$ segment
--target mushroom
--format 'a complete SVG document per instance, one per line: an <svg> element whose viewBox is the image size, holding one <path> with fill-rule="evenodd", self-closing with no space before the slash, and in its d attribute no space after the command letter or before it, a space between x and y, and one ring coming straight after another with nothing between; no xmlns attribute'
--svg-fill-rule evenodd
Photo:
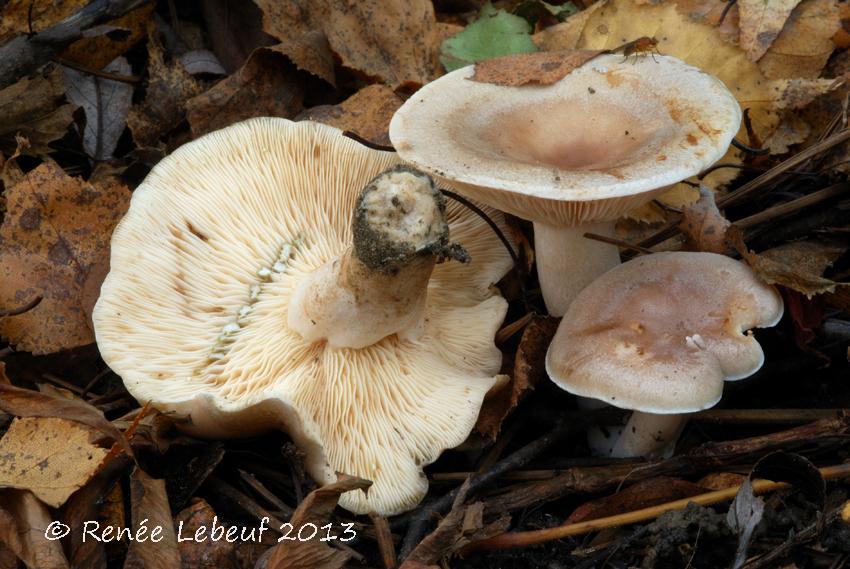
<svg viewBox="0 0 850 569"><path fill-rule="evenodd" d="M394 153L369 150L324 124L263 118L240 123L188 143L160 162L134 193L130 208L113 235L111 266L93 315L99 350L110 367L118 373L133 396L160 409L190 415L193 435L221 438L248 436L274 427L286 430L306 455L305 468L320 484L334 482L337 470L374 481L367 495L359 491L344 493L340 505L356 513L395 514L415 506L428 490L422 468L465 439L474 425L484 396L495 383L502 359L493 338L506 312L506 302L492 286L511 268L511 260L487 225L466 209L445 203L428 176L400 164ZM471 262L436 264L443 258L467 259ZM465 248L448 243L448 230Z"/></svg>
<svg viewBox="0 0 850 569"><path fill-rule="evenodd" d="M583 238L586 231L612 237L616 219L679 181L696 174L723 156L739 126L742 114L734 97L719 80L674 58L663 56L625 58L620 55L604 55L594 58L551 85L502 86L472 81L473 65L456 70L419 89L393 116L389 136L402 159L457 186L464 195L534 222L535 248L539 280L547 309L553 315L562 316L577 293L592 280L620 262L617 246Z"/></svg>
<svg viewBox="0 0 850 569"><path fill-rule="evenodd" d="M746 378L761 368L765 354L749 329L776 325L783 313L783 302L776 289L761 282L747 265L725 256L712 253L670 252L638 257L612 269L591 283L578 295L566 313L547 352L546 369L552 380L565 391L635 411L619 438L606 452L615 457L656 456L670 451L688 414L714 406L721 398L724 382Z"/></svg>

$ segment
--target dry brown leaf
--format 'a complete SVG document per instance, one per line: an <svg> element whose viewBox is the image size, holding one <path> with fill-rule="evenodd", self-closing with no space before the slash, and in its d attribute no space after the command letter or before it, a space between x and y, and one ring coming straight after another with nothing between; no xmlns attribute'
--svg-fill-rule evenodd
<svg viewBox="0 0 850 569"><path fill-rule="evenodd" d="M840 27L839 14L836 0L803 0L797 7L768 51L759 61L759 67L766 77L771 79L790 78L817 78L834 50L832 38Z"/></svg>
<svg viewBox="0 0 850 569"><path fill-rule="evenodd" d="M722 254L727 251L726 232L731 224L717 208L713 192L705 186L700 186L700 198L695 204L687 206L683 209L682 216L679 227L685 237L686 249L693 251L711 252Z"/></svg>
<svg viewBox="0 0 850 569"><path fill-rule="evenodd" d="M780 91L781 95L779 99L776 103L776 108L784 110L795 110L802 109L808 105L818 97L831 92L840 87L845 83L841 80L825 79L783 79L779 80L775 80L771 83Z"/></svg>
<svg viewBox="0 0 850 569"><path fill-rule="evenodd" d="M293 117L301 110L303 99L303 85L292 65L279 50L280 46L269 48L257 48L240 69L205 92L189 100L186 106L188 119L192 132L195 137L249 118L263 116Z"/></svg>
<svg viewBox="0 0 850 569"><path fill-rule="evenodd" d="M333 81L324 42L314 32L320 31L331 50L339 56L342 65L388 84L395 89L403 86L414 87L425 84L437 74L436 48L438 36L432 3L428 0L362 0L355 3L342 0L300 0L284 3L267 0L256 0L263 12L264 30L281 41L281 51L291 58L297 66L327 80Z"/></svg>
<svg viewBox="0 0 850 569"><path fill-rule="evenodd" d="M137 530L143 525L147 527L150 540L134 540L130 544L123 569L177 569L181 567L176 535L165 487L165 481L154 479L136 466L130 481L132 513L132 527ZM162 528L159 541L154 541L154 528Z"/></svg>
<svg viewBox="0 0 850 569"><path fill-rule="evenodd" d="M74 105L64 103L64 86L61 73L55 65L48 65L32 76L24 78L14 84L0 91L0 150L10 156L20 149L16 135L25 136L29 143L28 153L40 154L49 151L47 144L65 135L68 126L73 120Z"/></svg>
<svg viewBox="0 0 850 569"><path fill-rule="evenodd" d="M146 36L146 27L152 16L156 3L147 3L142 6L117 19L110 21L109 25L121 29L122 33L109 33L81 39L70 45L62 54L62 58L96 69L100 69L104 67L116 58L124 54Z"/></svg>
<svg viewBox="0 0 850 569"><path fill-rule="evenodd" d="M108 421L104 417L102 412L95 407L85 402L26 389L0 383L0 410L19 417L55 417L83 424L100 432L121 445L128 455L133 456L132 450L121 432Z"/></svg>
<svg viewBox="0 0 850 569"><path fill-rule="evenodd" d="M546 377L545 364L545 357L548 346L557 329L560 319L546 316L538 316L533 318L523 332L515 357L513 372L509 388L503 388L485 400L476 424L476 430L494 440L499 432L503 421L526 393L534 388L538 381Z"/></svg>
<svg viewBox="0 0 850 569"><path fill-rule="evenodd" d="M612 495L602 497L585 503L577 507L564 523L577 523L582 521L617 515L664 503L681 499L704 493L706 489L697 484L684 480L668 477L657 477L638 482Z"/></svg>
<svg viewBox="0 0 850 569"><path fill-rule="evenodd" d="M62 548L61 542L57 540L49 540L44 536L53 520L46 506L37 499L32 493L25 490L6 489L0 491L0 512L6 511L9 518L14 521L14 529L17 535L17 543L12 541L6 542L29 569L68 569L69 565Z"/></svg>
<svg viewBox="0 0 850 569"><path fill-rule="evenodd" d="M677 210L681 210L685 207L694 204L699 198L699 190L690 184L684 183L678 183L654 200L630 211L625 217L641 222L651 224L656 224L668 222L668 216L665 209L655 204L656 201L664 205Z"/></svg>
<svg viewBox="0 0 850 569"><path fill-rule="evenodd" d="M605 0L601 0L593 3L585 9L576 13L563 22L547 28L533 35L532 39L540 50L547 51L573 50L577 48L587 22L596 11L606 5Z"/></svg>
<svg viewBox="0 0 850 569"><path fill-rule="evenodd" d="M254 566L262 551L269 547L253 540L229 542L225 539L215 541L208 540L202 544L192 541L181 541L178 545L182 567L189 569L242 569ZM203 499L197 498L176 516L175 521L181 529L180 536L193 536L200 527L210 528L213 524L216 514L212 507ZM216 523L224 525L219 517Z"/></svg>
<svg viewBox="0 0 850 569"><path fill-rule="evenodd" d="M715 473L709 473L696 482L698 485L707 490L721 490L733 487L738 486L746 479L746 475L730 472L717 472Z"/></svg>
<svg viewBox="0 0 850 569"><path fill-rule="evenodd" d="M365 87L338 105L323 105L310 108L303 114L302 118L330 125L340 129L352 131L369 141L379 145L387 146L391 145L388 132L389 123L393 115L403 102L388 86L377 84Z"/></svg>
<svg viewBox="0 0 850 569"><path fill-rule="evenodd" d="M814 295L835 291L840 284L822 276L825 270L846 251L846 246L816 241L804 241L788 243L756 255L746 247L740 232L730 230L728 233L731 243L764 282L768 284L778 284L803 294L810 298Z"/></svg>
<svg viewBox="0 0 850 569"><path fill-rule="evenodd" d="M186 112L186 102L191 98L201 93L204 89L200 82L190 75L180 62L175 60L169 64L165 63L164 51L157 37L156 25L150 24L148 31L148 72L149 78L144 101L130 110L127 120L135 141L141 146L156 146L160 137L173 129L184 120Z"/></svg>
<svg viewBox="0 0 850 569"><path fill-rule="evenodd" d="M12 37L33 32L37 33L57 23L63 19L73 14L88 4L88 0L9 0L0 10L0 45Z"/></svg>
<svg viewBox="0 0 850 569"><path fill-rule="evenodd" d="M562 79L578 67L602 53L600 50L572 50L568 51L543 51L530 54L515 54L482 61L475 64L473 77L469 78L474 81L506 86L539 85L550 85Z"/></svg>
<svg viewBox="0 0 850 569"><path fill-rule="evenodd" d="M779 34L788 18L800 0L738 0L740 27L739 45L747 54L751 61L758 61L765 53Z"/></svg>
<svg viewBox="0 0 850 569"><path fill-rule="evenodd" d="M130 191L121 184L89 184L78 178L69 177L54 162L46 162L26 175L20 183L6 190L7 210L0 232L0 271L4 284L0 292L0 307L17 306L38 296L44 297L37 307L21 315L0 319L0 335L22 350L43 354L93 343L94 337L85 309L96 299L84 297L85 289L98 290L99 286L87 286L87 280L94 274L104 274L97 267L108 263L109 241L113 228L128 206Z"/></svg>
<svg viewBox="0 0 850 569"><path fill-rule="evenodd" d="M704 23L716 27L722 39L728 43L737 44L739 33L739 12L737 2L730 8L727 2L718 2L714 0L678 0L675 4L680 13L699 23Z"/></svg>
<svg viewBox="0 0 850 569"><path fill-rule="evenodd" d="M344 566L351 556L347 551L332 548L326 543L318 540L292 541L287 540L280 543L265 553L257 564L256 569L338 569ZM293 527L300 528L309 522L319 527L328 523L331 513L335 507L341 494L350 491L366 491L373 482L344 474L338 474L337 482L319 488L313 491L301 502L290 520Z"/></svg>
<svg viewBox="0 0 850 569"><path fill-rule="evenodd" d="M87 483L109 451L90 442L92 431L76 423L57 418L18 418L13 421L7 432L0 441L0 486L29 490L45 503L53 507L61 507L71 494Z"/></svg>

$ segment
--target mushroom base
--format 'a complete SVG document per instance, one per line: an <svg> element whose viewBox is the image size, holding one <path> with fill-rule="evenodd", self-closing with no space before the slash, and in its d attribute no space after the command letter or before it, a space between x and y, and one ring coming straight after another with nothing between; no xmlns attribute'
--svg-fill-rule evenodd
<svg viewBox="0 0 850 569"><path fill-rule="evenodd" d="M634 411L610 451L609 456L616 458L623 458L640 457L651 458L668 457L672 455L676 443L687 421L688 414L673 414L663 415Z"/></svg>
<svg viewBox="0 0 850 569"><path fill-rule="evenodd" d="M583 237L585 233L592 233L610 237L614 235L615 221L585 223L572 227L558 227L539 222L534 222L534 232L538 277L547 310L552 316L563 316L578 293L597 277L620 263L619 251L617 246Z"/></svg>

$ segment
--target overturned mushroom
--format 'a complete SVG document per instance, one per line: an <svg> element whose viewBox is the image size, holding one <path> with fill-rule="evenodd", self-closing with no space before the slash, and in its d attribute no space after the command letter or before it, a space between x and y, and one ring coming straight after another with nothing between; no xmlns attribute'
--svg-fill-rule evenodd
<svg viewBox="0 0 850 569"><path fill-rule="evenodd" d="M333 482L336 470L375 481L367 496L359 491L343 494L340 504L355 512L399 513L417 504L428 488L421 468L467 437L502 362L493 337L506 311L506 302L490 287L510 269L510 259L485 223L466 210L444 202L427 175L399 166L394 154L366 149L328 126L267 118L246 121L184 145L157 165L134 194L130 210L113 234L111 267L94 312L97 341L103 357L138 400L191 416L193 434L209 437L242 437L270 428L284 428L306 453L306 468L319 483ZM469 263L436 263L446 256L464 261ZM448 243L449 230L462 247Z"/></svg>
<svg viewBox="0 0 850 569"><path fill-rule="evenodd" d="M662 455L675 441L687 414L714 406L721 398L724 382L748 378L762 366L765 355L749 329L776 325L783 313L783 302L775 289L762 283L747 265L714 253L670 252L643 256L613 268L586 287L576 298L563 319L547 353L546 368L554 383L572 393L635 411L619 438L605 452L617 457Z"/></svg>
<svg viewBox="0 0 850 569"><path fill-rule="evenodd" d="M472 81L473 65L454 71L421 88L397 111L390 126L390 137L402 159L455 185L468 196L534 222L538 277L549 313L562 316L576 294L596 277L619 263L618 247L584 238L585 231L612 236L615 219L680 181L701 171L724 155L741 122L741 111L734 97L719 80L670 56L624 58L620 55L602 55L586 63L551 85L503 86Z"/></svg>

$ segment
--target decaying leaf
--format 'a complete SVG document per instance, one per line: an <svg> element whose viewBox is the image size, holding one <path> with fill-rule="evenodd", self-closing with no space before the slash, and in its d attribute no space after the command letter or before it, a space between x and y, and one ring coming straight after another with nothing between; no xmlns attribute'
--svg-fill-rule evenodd
<svg viewBox="0 0 850 569"><path fill-rule="evenodd" d="M557 317L539 316L533 318L523 332L515 358L510 387L501 389L492 396L487 398L483 405L476 424L477 431L493 439L498 435L503 421L528 391L533 390L538 381L546 377L545 364L545 357L548 347L560 321Z"/></svg>
<svg viewBox="0 0 850 569"><path fill-rule="evenodd" d="M803 0L795 9L771 47L759 61L758 65L765 76L771 79L790 78L817 78L834 50L832 38L840 26L837 0Z"/></svg>
<svg viewBox="0 0 850 569"><path fill-rule="evenodd" d="M147 24L151 18L155 7L155 3L147 3L121 17L111 20L109 24L115 31L95 35L85 34L83 38L70 45L62 54L62 58L81 64L94 69L101 69L117 58L123 55L146 36Z"/></svg>
<svg viewBox="0 0 850 569"><path fill-rule="evenodd" d="M746 52L751 61L758 61L768 49L779 34L792 11L801 0L738 0L740 24L740 31L739 44Z"/></svg>
<svg viewBox="0 0 850 569"><path fill-rule="evenodd" d="M88 74L65 66L63 72L65 78L66 94L70 101L84 109L86 118L86 124L83 135L83 146L88 155L96 160L107 160L111 158L126 124L126 118L130 108L133 92L133 86L127 83ZM121 57L114 60L102 70L106 72L126 76L131 74L131 66L125 58Z"/></svg>
<svg viewBox="0 0 850 569"><path fill-rule="evenodd" d="M141 146L155 146L160 137L179 125L185 117L187 100L201 93L205 89L182 65L179 61L165 62L164 50L158 39L155 26L151 25L148 31L148 72L149 78L144 103L135 106L130 110L127 120L135 141Z"/></svg>
<svg viewBox="0 0 850 569"><path fill-rule="evenodd" d="M468 482L462 485L454 501L451 511L443 518L435 529L418 544L405 560L399 569L419 569L437 567L441 559L448 557L471 542L486 539L507 531L510 524L510 516L505 514L488 524L484 523L484 504L480 502L465 504L468 487Z"/></svg>
<svg viewBox="0 0 850 569"><path fill-rule="evenodd" d="M133 528L136 529L146 525L152 538L155 528L161 528L158 542L151 539L143 540L135 540L130 543L124 569L181 569L180 557L177 545L177 538L163 480L154 479L137 467L130 480Z"/></svg>
<svg viewBox="0 0 850 569"><path fill-rule="evenodd" d="M696 203L683 208L681 220L679 226L685 238L686 246L689 250L696 251L710 252L722 254L727 251L726 232L731 224L717 208L713 192L705 186L699 186L700 198Z"/></svg>
<svg viewBox="0 0 850 569"><path fill-rule="evenodd" d="M179 62L188 73L192 75L206 74L213 75L226 75L227 73L224 67L214 53L205 49L197 49L182 54L179 58Z"/></svg>
<svg viewBox="0 0 850 569"><path fill-rule="evenodd" d="M62 137L73 120L74 104L64 104L64 86L61 73L56 65L49 65L33 75L22 79L16 83L0 91L0 151L12 155L19 147L17 136L24 136L28 141L28 152L43 153L48 151L48 143Z"/></svg>
<svg viewBox="0 0 850 569"><path fill-rule="evenodd" d="M260 116L275 116L291 118L302 109L303 86L291 64L276 47L272 48L257 48L240 69L205 92L189 100L186 106L188 118L192 132L195 137L249 118Z"/></svg>
<svg viewBox="0 0 850 569"><path fill-rule="evenodd" d="M25 564L28 569L70 569L60 541L47 539L44 535L54 535L48 529L53 520L46 506L42 503L28 490L0 489L0 514L4 513L0 518L0 541L11 548L14 552ZM14 531L17 537L7 541L2 538L2 531Z"/></svg>
<svg viewBox="0 0 850 569"><path fill-rule="evenodd" d="M834 291L840 284L822 276L825 270L846 250L845 246L815 241L804 241L787 243L759 254L754 253L747 248L739 231L728 231L731 243L764 282L771 284L778 284L806 295L809 299L814 295Z"/></svg>
<svg viewBox="0 0 850 569"><path fill-rule="evenodd" d="M340 58L342 65L388 84L392 88L421 85L431 80L436 72L433 46L436 41L436 23L432 3L428 0L362 0L355 3L341 0L300 0L284 3L267 0L257 0L263 12L264 30L282 42L279 47L298 67L334 83L332 51Z"/></svg>
<svg viewBox="0 0 850 569"><path fill-rule="evenodd" d="M91 184L69 176L53 162L46 162L26 175L23 180L5 192L7 210L0 232L0 271L4 284L0 291L0 307L18 306L40 295L44 298L37 307L21 315L0 319L0 334L21 349L40 355L92 343L94 338L85 310L97 299L84 297L85 290L98 291L99 287L86 282L95 274L104 275L97 267L108 263L109 241L113 228L128 206L130 192L124 185Z"/></svg>
<svg viewBox="0 0 850 569"><path fill-rule="evenodd" d="M83 424L96 430L119 443L129 456L133 455L132 450L121 432L108 421L104 417L101 411L89 404L82 401L51 395L0 383L0 410L19 417L54 417Z"/></svg>
<svg viewBox="0 0 850 569"><path fill-rule="evenodd" d="M507 86L536 85L549 85L561 80L575 69L600 54L601 50L573 50L571 51L545 52L515 54L482 61L475 64L475 70L471 80L481 82Z"/></svg>
<svg viewBox="0 0 850 569"><path fill-rule="evenodd" d="M678 183L654 200L630 211L627 215L628 218L645 223L655 224L668 221L667 211L682 210L687 206L695 204L699 198L699 189L688 183ZM662 204L658 206L655 202Z"/></svg>
<svg viewBox="0 0 850 569"><path fill-rule="evenodd" d="M341 569L350 558L350 554L342 550L332 548L326 543L319 540L295 541L284 540L264 554L257 564L256 569ZM290 521L293 527L298 528L309 522L319 527L328 523L331 513L335 507L341 494L350 491L366 491L372 483L367 480L339 473L337 482L321 487L313 491L299 504Z"/></svg>
<svg viewBox="0 0 850 569"><path fill-rule="evenodd" d="M737 3L730 5L725 2L718 2L714 0L678 0L675 4L679 12L696 22L703 23L716 27L721 37L728 43L737 44L739 35L739 9Z"/></svg>
<svg viewBox="0 0 850 569"><path fill-rule="evenodd" d="M222 539L217 541L209 540L201 544L193 541L181 541L178 545L182 567L189 569L242 569L255 566L261 552L268 548L257 540L245 540L229 541ZM181 530L181 536L194 536L196 531L202 527L208 528L212 527L216 514L212 507L205 501L201 499L195 499L192 504L179 513L176 517L175 522ZM216 523L224 525L219 517Z"/></svg>
<svg viewBox="0 0 850 569"><path fill-rule="evenodd" d="M340 129L352 131L369 141L380 145L387 146L391 144L388 133L389 123L393 115L403 102L392 90L384 85L377 84L365 87L338 105L325 105L313 107L303 113L302 118L330 125Z"/></svg>
<svg viewBox="0 0 850 569"><path fill-rule="evenodd" d="M668 502L690 497L705 492L705 488L698 484L683 480L669 477L657 477L638 482L612 495L599 498L583 504L576 508L564 523L574 523L616 515Z"/></svg>
<svg viewBox="0 0 850 569"><path fill-rule="evenodd" d="M513 54L526 54L536 52L538 48L531 38L531 26L525 19L494 8L488 1L482 8L477 20L466 27L463 31L444 41L441 50L441 62L448 72L469 64L501 56Z"/></svg>
<svg viewBox="0 0 850 569"><path fill-rule="evenodd" d="M761 520L764 512L764 501L754 495L750 478L748 476L743 483L728 511L727 518L727 523L732 530L738 532L738 544L732 569L738 569L743 566L747 558L747 553L754 530Z"/></svg>
<svg viewBox="0 0 850 569"><path fill-rule="evenodd" d="M76 423L57 418L18 418L13 421L7 432L0 441L0 487L4 486L29 490L45 503L53 507L60 507L71 494L84 485L99 467L108 451L90 442L92 431Z"/></svg>
<svg viewBox="0 0 850 569"><path fill-rule="evenodd" d="M2 18L0 18L0 45L15 35L21 35L41 31L70 16L87 4L87 0L10 0L2 5Z"/></svg>

